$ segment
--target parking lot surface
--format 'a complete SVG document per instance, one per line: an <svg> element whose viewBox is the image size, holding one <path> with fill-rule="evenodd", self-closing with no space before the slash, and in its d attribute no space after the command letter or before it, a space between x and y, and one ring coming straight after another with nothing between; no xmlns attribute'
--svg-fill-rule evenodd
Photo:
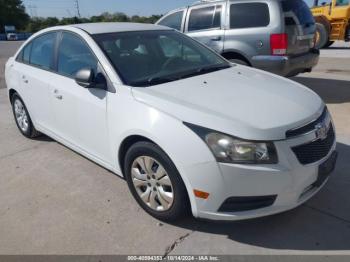
<svg viewBox="0 0 350 262"><path fill-rule="evenodd" d="M320 95L327 104L334 118L337 129L339 158L336 170L323 190L311 200L297 209L282 214L253 220L227 223L207 222L188 218L173 224L161 223L145 213L133 199L124 180L47 137L29 140L20 135L14 122L3 79L3 71L0 72L0 254L83 254L87 255L116 254L242 254L350 254L350 116L350 44L337 43L334 47L322 51L320 63L313 73L297 76L294 80L304 84ZM13 55L20 42L0 42L0 71L9 56Z"/></svg>

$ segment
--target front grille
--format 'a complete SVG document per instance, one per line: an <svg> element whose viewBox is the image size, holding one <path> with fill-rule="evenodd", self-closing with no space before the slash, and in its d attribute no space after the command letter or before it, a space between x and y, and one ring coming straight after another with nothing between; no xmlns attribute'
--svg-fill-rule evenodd
<svg viewBox="0 0 350 262"><path fill-rule="evenodd" d="M331 123L326 139L323 140L319 139L315 141L309 143L294 147L292 149L300 163L304 165L309 164L316 162L320 160L328 155L334 143L335 139L335 134L334 129L332 124Z"/></svg>
<svg viewBox="0 0 350 262"><path fill-rule="evenodd" d="M262 196L240 197L231 197L225 200L223 204L221 206L218 211L221 212L237 212L248 211L262 208L270 206L274 203L277 197L277 195L271 195L267 196Z"/></svg>
<svg viewBox="0 0 350 262"><path fill-rule="evenodd" d="M327 118L328 112L327 108L326 107L320 117L306 125L295 129L290 130L286 132L286 137L289 138L295 137L301 135L303 135L312 131L315 130L315 126L319 123L322 123Z"/></svg>

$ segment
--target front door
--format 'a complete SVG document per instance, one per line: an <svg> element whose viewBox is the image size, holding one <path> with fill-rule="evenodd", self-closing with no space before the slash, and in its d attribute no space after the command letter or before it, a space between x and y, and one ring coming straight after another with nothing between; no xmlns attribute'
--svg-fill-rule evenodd
<svg viewBox="0 0 350 262"><path fill-rule="evenodd" d="M109 134L108 133L106 105L107 107L107 91L99 89L89 88L85 88L77 84L74 78L76 74L79 70L88 68L93 70L96 74L98 70L98 60L84 41L78 36L72 33L64 32L63 31L57 53L57 74L51 85L51 98L54 115L55 133L63 139L94 157L103 162L110 162Z"/></svg>

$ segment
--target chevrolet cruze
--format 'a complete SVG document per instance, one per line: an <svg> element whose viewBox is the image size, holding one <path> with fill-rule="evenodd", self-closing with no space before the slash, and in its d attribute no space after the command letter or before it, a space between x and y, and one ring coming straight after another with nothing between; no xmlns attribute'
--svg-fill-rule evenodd
<svg viewBox="0 0 350 262"><path fill-rule="evenodd" d="M319 191L326 182L335 165L337 157L335 131L331 117L324 103L319 96L302 85L269 73L230 63L200 43L174 30L162 26L121 23L102 23L65 26L50 28L33 35L6 64L6 82L15 120L20 132L29 139L45 134L108 169L125 178L132 194L142 208L158 219L171 220L177 219L191 211L195 217L218 220L234 220L258 217L289 210L303 203Z"/></svg>

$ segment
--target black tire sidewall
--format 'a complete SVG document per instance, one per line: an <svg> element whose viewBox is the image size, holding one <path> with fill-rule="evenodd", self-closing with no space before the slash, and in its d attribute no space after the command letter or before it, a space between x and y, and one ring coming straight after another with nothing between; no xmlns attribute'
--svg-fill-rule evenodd
<svg viewBox="0 0 350 262"><path fill-rule="evenodd" d="M319 43L316 43L316 48L319 49L324 48L328 42L329 38L328 33L324 25L319 23L316 23L316 29L319 34L319 39L320 37Z"/></svg>
<svg viewBox="0 0 350 262"><path fill-rule="evenodd" d="M156 145L150 142L139 142L135 144L127 151L124 163L124 174L130 190L133 196L140 206L148 213L154 217L161 220L168 221L174 221L187 214L189 206L188 194L185 186L181 178L181 177L172 161L162 149ZM140 156L148 156L153 158L159 162L163 166L167 173L172 183L173 187L174 197L173 204L169 210L163 211L156 211L147 206L142 200L139 196L133 184L131 176L131 167L134 160Z"/></svg>

